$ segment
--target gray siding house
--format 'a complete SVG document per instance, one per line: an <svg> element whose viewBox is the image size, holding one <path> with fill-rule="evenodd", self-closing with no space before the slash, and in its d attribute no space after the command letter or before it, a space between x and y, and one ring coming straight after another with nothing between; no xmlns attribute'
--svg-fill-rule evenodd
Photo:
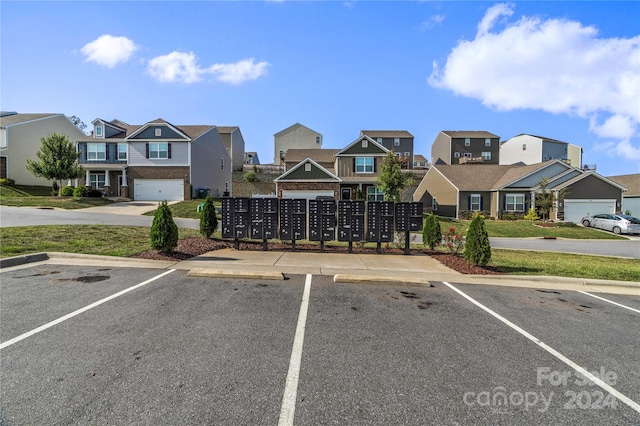
<svg viewBox="0 0 640 426"><path fill-rule="evenodd" d="M362 130L360 135L366 135L390 151L393 151L399 159L403 169L414 169L414 136L406 130Z"/></svg>
<svg viewBox="0 0 640 426"><path fill-rule="evenodd" d="M431 160L432 164L469 164L473 163L490 164L500 164L500 145L499 136L486 131L440 131L432 145L431 154Z"/></svg>

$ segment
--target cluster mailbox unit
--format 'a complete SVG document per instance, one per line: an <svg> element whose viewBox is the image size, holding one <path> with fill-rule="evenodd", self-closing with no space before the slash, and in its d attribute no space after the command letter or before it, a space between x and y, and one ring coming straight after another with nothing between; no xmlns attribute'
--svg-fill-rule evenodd
<svg viewBox="0 0 640 426"><path fill-rule="evenodd" d="M352 243L364 241L377 243L377 251L381 254L381 242L394 242L394 232L405 232L405 254L409 254L409 232L422 230L423 224L422 216L423 204L419 202L397 203L386 201L341 200L337 202L332 198L320 198L315 200L297 199L280 199L272 198L222 198L222 238L234 238L235 248L239 248L238 240L242 238L263 239L263 249L267 251L267 240L276 238L292 242L292 250L295 250L295 241L307 239L314 241L320 241L321 251L324 251L324 242L335 240L349 242L349 252L352 253Z"/></svg>

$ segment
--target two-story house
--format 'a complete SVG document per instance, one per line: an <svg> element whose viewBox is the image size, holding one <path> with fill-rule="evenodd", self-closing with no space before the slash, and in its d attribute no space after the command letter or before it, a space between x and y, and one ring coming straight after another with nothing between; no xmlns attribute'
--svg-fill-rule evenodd
<svg viewBox="0 0 640 426"><path fill-rule="evenodd" d="M47 186L51 185L51 181L43 178L34 176L26 167L26 159L37 160L36 154L42 146L41 138L47 138L53 133L67 136L71 142L87 136L63 114L0 112L0 178L6 178L13 179L17 184L24 185Z"/></svg>
<svg viewBox="0 0 640 426"><path fill-rule="evenodd" d="M390 151L394 151L395 155L399 158L402 169L412 169L414 162L414 136L406 130L362 130L360 135L366 135Z"/></svg>
<svg viewBox="0 0 640 426"><path fill-rule="evenodd" d="M525 134L521 134L504 141L500 145L500 164L507 165L521 163L529 165L557 159L564 161L575 167L581 167L582 163L582 147L565 142L540 136Z"/></svg>
<svg viewBox="0 0 640 426"><path fill-rule="evenodd" d="M431 160L432 164L447 164L451 165L456 164L478 163L487 164L500 164L500 147L499 136L486 131L440 131L432 145L431 152Z"/></svg>
<svg viewBox="0 0 640 426"><path fill-rule="evenodd" d="M363 199L372 200L382 200L384 196L382 192L375 187L375 181L382 163L390 151L367 135L362 135L344 148L339 150L301 150L291 151L292 157L292 162L285 161L288 170L275 180L277 197L282 198L303 198L312 199L318 196L329 196L339 199L355 199L357 194L361 194Z"/></svg>
<svg viewBox="0 0 640 426"><path fill-rule="evenodd" d="M286 154L289 149L322 149L323 138L321 134L299 123L296 123L273 135L274 137L274 165L283 165Z"/></svg>
<svg viewBox="0 0 640 426"><path fill-rule="evenodd" d="M231 158L215 126L207 125L174 125L162 119L153 120L142 125L130 125L118 120L109 121L97 119L92 122L94 128L91 136L77 140L77 145L86 175L81 184L101 190L108 196L118 196L127 197L137 200L184 200L196 195L201 188L208 188L213 196L221 196L226 192L230 193L232 167Z"/></svg>
<svg viewBox="0 0 640 426"><path fill-rule="evenodd" d="M245 142L239 127L237 126L216 126L217 130L226 148L228 153L231 158L232 168L233 171L242 171L245 160Z"/></svg>

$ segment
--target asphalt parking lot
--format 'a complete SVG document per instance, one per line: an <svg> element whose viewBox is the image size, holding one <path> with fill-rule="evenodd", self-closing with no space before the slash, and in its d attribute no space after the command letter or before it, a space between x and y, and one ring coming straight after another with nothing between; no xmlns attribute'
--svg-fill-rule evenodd
<svg viewBox="0 0 640 426"><path fill-rule="evenodd" d="M640 424L640 296L596 294L601 299L575 291L514 288L435 282L430 286L335 284L330 276L290 275L283 281L270 281L188 277L186 270L78 267L48 264L1 272L0 315L1 424L497 424ZM576 372L575 367L596 373L602 385L595 385Z"/></svg>

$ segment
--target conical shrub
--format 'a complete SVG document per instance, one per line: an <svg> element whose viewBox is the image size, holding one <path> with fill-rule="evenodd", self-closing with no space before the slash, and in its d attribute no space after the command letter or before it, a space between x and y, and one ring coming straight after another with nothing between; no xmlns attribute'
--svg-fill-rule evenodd
<svg viewBox="0 0 640 426"><path fill-rule="evenodd" d="M440 224L435 214L430 214L426 217L423 229L423 244L428 246L432 250L441 243L442 239L442 234Z"/></svg>
<svg viewBox="0 0 640 426"><path fill-rule="evenodd" d="M479 266L486 266L491 258L491 248L490 243L486 229L483 216L479 214L476 214L471 221L467 234L464 252L464 257L466 261Z"/></svg>
<svg viewBox="0 0 640 426"><path fill-rule="evenodd" d="M209 196L205 199L203 211L201 212L200 223L200 234L206 238L210 238L217 228L218 224L216 213L213 201Z"/></svg>
<svg viewBox="0 0 640 426"><path fill-rule="evenodd" d="M161 202L155 213L150 232L151 248L165 252L171 252L177 246L179 237L178 233L178 229L172 217L172 214L165 200Z"/></svg>

